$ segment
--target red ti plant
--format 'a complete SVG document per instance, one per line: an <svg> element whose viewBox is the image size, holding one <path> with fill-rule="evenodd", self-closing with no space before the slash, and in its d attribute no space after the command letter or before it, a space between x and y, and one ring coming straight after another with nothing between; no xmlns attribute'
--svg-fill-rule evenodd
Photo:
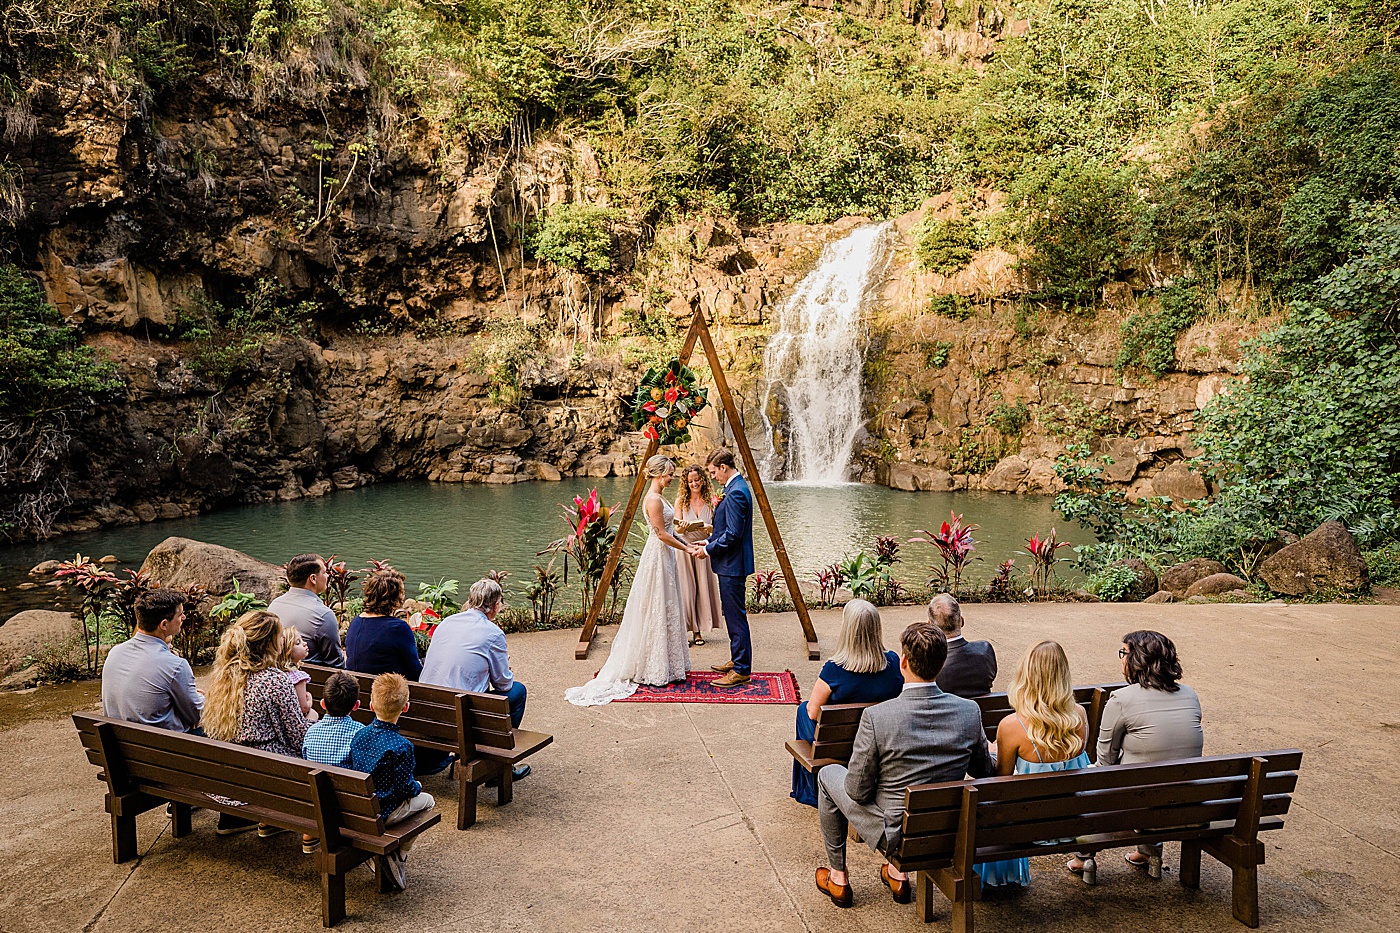
<svg viewBox="0 0 1400 933"><path fill-rule="evenodd" d="M1044 539L1035 534L1028 540L1027 551L1032 559L1032 583L1036 598L1048 597L1054 572L1054 566L1060 559L1056 557L1057 549L1070 546L1069 542L1058 541L1054 527Z"/></svg>
<svg viewBox="0 0 1400 933"><path fill-rule="evenodd" d="M778 569L756 572L753 583L755 607L757 611L766 611L771 604L774 595L774 591L778 576Z"/></svg>
<svg viewBox="0 0 1400 933"><path fill-rule="evenodd" d="M574 507L564 506L564 517L571 530L570 534L551 543L539 553L562 553L564 557L564 582L567 586L570 562L581 577L581 603L584 613L590 608L596 588L601 581L608 557L616 535L616 529L611 526L610 518L616 506L610 507L600 504L597 489L593 488L586 499L577 496L573 499ZM620 562L614 577L614 599L624 570Z"/></svg>
<svg viewBox="0 0 1400 933"><path fill-rule="evenodd" d="M828 608L834 603L837 591L846 581L846 575L839 562L815 571L814 577L820 592L819 599L823 608Z"/></svg>
<svg viewBox="0 0 1400 933"><path fill-rule="evenodd" d="M987 587L987 598L992 601L1010 601L1014 598L1015 592L1014 574L1016 570L1014 559L1007 559L998 564L995 574Z"/></svg>
<svg viewBox="0 0 1400 933"><path fill-rule="evenodd" d="M339 619L344 622L345 607L352 584L361 577L357 572L349 570L347 564L335 555L330 555L326 560L328 583L327 589L323 597L327 604L334 609ZM372 565L382 563L371 561ZM377 566L373 569L382 569Z"/></svg>
<svg viewBox="0 0 1400 933"><path fill-rule="evenodd" d="M901 546L894 536L877 536L874 541L874 560L877 565L887 569L900 560L898 553Z"/></svg>
<svg viewBox="0 0 1400 933"><path fill-rule="evenodd" d="M54 573L56 579L49 584L58 589L71 588L78 590L81 600L81 620L80 629L85 665L89 676L96 676L102 639L102 622L109 613L116 593L117 576L79 553L73 560L63 562Z"/></svg>
<svg viewBox="0 0 1400 933"><path fill-rule="evenodd" d="M919 536L909 539L911 543L924 543L935 548L941 561L941 567L935 568L928 581L930 586L937 586L949 592L956 598L960 595L960 585L962 572L971 560L975 545L972 532L980 527L974 524L963 524L962 516L950 512L950 521L943 522L936 533L916 528Z"/></svg>

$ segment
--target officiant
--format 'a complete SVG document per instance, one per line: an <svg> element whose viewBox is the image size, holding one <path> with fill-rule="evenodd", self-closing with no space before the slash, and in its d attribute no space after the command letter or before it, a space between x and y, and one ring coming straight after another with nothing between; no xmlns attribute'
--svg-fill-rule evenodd
<svg viewBox="0 0 1400 933"><path fill-rule="evenodd" d="M705 634L723 629L723 624L718 581L708 561L678 551L676 560L683 605L683 611L692 646L705 644ZM716 502L709 478L701 467L692 465L684 470L675 506L675 534L682 540L693 543L706 540L711 532Z"/></svg>

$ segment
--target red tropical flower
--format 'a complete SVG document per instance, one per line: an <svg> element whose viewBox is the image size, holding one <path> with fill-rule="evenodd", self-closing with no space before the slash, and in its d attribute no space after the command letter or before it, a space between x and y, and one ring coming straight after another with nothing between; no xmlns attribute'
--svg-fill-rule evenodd
<svg viewBox="0 0 1400 933"><path fill-rule="evenodd" d="M651 423L643 430L643 436L652 441L659 441L659 434L655 425L660 422L660 418L653 418Z"/></svg>
<svg viewBox="0 0 1400 933"><path fill-rule="evenodd" d="M666 390L664 397L668 403L675 403L679 396L679 391L674 385Z"/></svg>
<svg viewBox="0 0 1400 933"><path fill-rule="evenodd" d="M646 403L642 406L643 410L649 412L654 412L658 406L656 401L651 401Z"/></svg>

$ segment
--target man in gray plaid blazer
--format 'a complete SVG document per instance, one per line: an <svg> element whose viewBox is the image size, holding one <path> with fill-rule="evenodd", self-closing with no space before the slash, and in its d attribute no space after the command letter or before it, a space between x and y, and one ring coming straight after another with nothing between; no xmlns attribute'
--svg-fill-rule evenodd
<svg viewBox="0 0 1400 933"><path fill-rule="evenodd" d="M901 839L906 790L909 786L995 775L995 762L983 731L980 709L975 702L943 692L934 682L947 657L947 639L932 622L921 621L910 624L901 636L903 687L901 695L866 710L860 723L848 768L829 764L818 773L818 810L830 868L817 868L816 885L840 907L850 907L853 901L844 858L848 824L880 855L890 851ZM881 870L881 877L898 903L911 903L914 894L907 877L886 863Z"/></svg>

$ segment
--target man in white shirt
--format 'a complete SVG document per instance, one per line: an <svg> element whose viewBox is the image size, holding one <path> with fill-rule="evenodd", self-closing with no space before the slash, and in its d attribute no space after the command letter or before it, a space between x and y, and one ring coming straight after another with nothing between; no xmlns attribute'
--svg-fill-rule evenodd
<svg viewBox="0 0 1400 933"><path fill-rule="evenodd" d="M510 667L505 634L494 621L505 604L501 587L494 580L484 579L472 585L464 610L443 619L434 632L419 679L423 682L468 692L490 692L504 695L509 703L512 727L519 728L526 704L526 687L516 680ZM513 771L514 778L519 779L531 773L529 765L518 765Z"/></svg>
<svg viewBox="0 0 1400 933"><path fill-rule="evenodd" d="M293 558L286 564L285 571L289 585L288 591L272 601L267 610L279 617L284 626L295 627L301 634L308 648L307 662L339 668L345 667L345 654L341 644L339 626L335 612L319 598L327 589L329 581L326 562L317 554L304 554Z"/></svg>

